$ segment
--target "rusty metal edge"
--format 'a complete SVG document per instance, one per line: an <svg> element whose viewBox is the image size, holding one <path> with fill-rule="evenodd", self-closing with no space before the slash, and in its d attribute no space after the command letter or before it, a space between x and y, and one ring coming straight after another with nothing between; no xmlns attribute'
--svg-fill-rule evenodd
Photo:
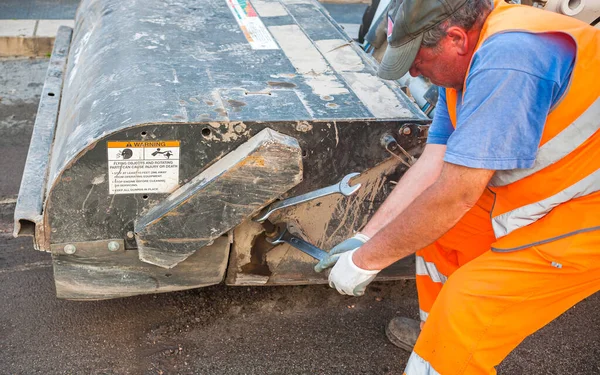
<svg viewBox="0 0 600 375"><path fill-rule="evenodd" d="M54 138L67 60L73 29L63 25L58 30L41 95L29 149L15 209L13 236L33 236L35 250L50 251L49 246L44 234L42 213L46 181L51 148Z"/></svg>

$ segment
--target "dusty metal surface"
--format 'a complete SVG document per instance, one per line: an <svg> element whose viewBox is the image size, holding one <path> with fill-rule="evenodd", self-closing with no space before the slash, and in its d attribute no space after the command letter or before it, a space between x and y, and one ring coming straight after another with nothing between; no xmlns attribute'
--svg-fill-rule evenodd
<svg viewBox="0 0 600 375"><path fill-rule="evenodd" d="M50 183L54 182L63 169L83 150L108 134L140 124L221 121L291 121L317 119L366 119L371 118L424 119L423 115L401 92L397 84L383 81L374 76L375 71L360 49L348 40L317 3L306 0L287 0L279 2L286 15L261 18L267 38L272 41L273 49L253 49L235 20L226 0L180 1L146 1L88 0L80 4L69 61L52 164Z"/></svg>
<svg viewBox="0 0 600 375"><path fill-rule="evenodd" d="M72 254L66 254L64 246L68 244L53 245L52 259L57 297L76 300L97 300L124 297L142 294L161 293L184 289L196 288L220 283L225 275L230 245L227 237L218 237L211 246L204 247L173 268L168 270L139 261L137 251L131 250L124 250L124 246L116 251L109 251L108 246L109 241L96 241L73 244L78 249Z"/></svg>
<svg viewBox="0 0 600 375"><path fill-rule="evenodd" d="M393 186L387 183L389 174L395 181L404 169L379 143L379 137L393 132L405 149L417 152L421 143L417 124L403 125L414 128L410 135L400 135L402 125L392 122L366 123L356 122L349 126L335 122L323 123L314 122L312 130L302 134L299 140L303 153L304 181L283 196L293 196L325 186L333 184L349 172L356 171L363 173L356 181L364 184L356 195L340 201L317 201L278 212L272 216L279 220L297 220L301 231L310 236L306 239L325 249L329 248L363 226L368 218L385 198ZM167 198L170 194L108 194L108 180L105 162L106 149L103 145L91 149L69 169L65 171L48 202L49 221L54 242L61 243L72 241L90 241L111 238L126 238L128 232L134 231L134 223L140 217ZM114 135L114 139L131 138L144 132L150 137L158 139L175 138L182 139L180 177L184 181L189 181L199 174L203 165L209 165L221 155L225 155L265 127L264 123L245 124L248 133L232 142L225 142L220 139L222 132L228 132L229 126L223 124L219 129L212 128L214 138L207 140L200 134L207 125L149 126ZM273 283L298 283L322 280L322 276L313 273L314 260L295 250L287 254L280 254L280 258L288 258L285 262L288 266L279 266L279 276L272 279ZM234 234L234 246L250 253L252 240L245 242L239 235ZM285 124L270 124L276 130L293 136L301 133ZM371 164L379 159L383 165L371 170ZM406 276L412 273L407 269L401 276ZM129 243L130 247L135 248L136 243ZM188 149L202 152L187 152ZM338 126L338 132L333 131Z"/></svg>
<svg viewBox="0 0 600 375"><path fill-rule="evenodd" d="M24 172L21 182L14 218L14 236L25 235L30 235L34 237L34 247L38 250L49 251L49 238L42 224L43 220L42 209L45 196L45 185L51 147L53 141L62 89L63 79L72 33L72 29L63 26L59 28L52 56L50 60L40 100Z"/></svg>

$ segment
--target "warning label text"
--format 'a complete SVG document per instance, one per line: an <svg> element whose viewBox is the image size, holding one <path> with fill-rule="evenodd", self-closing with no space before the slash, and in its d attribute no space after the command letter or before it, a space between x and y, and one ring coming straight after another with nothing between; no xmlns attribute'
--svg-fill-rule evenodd
<svg viewBox="0 0 600 375"><path fill-rule="evenodd" d="M108 154L109 194L159 193L169 193L179 186L179 141L160 141L120 142L108 142L107 146Z"/></svg>

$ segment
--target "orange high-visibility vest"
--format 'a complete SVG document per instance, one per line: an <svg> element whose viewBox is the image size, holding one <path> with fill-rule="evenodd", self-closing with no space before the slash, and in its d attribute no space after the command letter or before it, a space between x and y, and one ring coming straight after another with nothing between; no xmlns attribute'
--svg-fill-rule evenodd
<svg viewBox="0 0 600 375"><path fill-rule="evenodd" d="M600 126L600 31L576 19L527 6L510 5L501 0L496 0L494 9L484 23L476 49L488 38L495 34L514 31L536 33L563 33L570 36L577 44L576 59L568 89L548 115L533 168L497 171L490 182L489 188L495 195L495 202L491 214L493 227L498 241L493 244L493 250L504 251L515 250L582 232L600 230ZM456 127L457 90L446 89L448 109L452 123ZM515 87L517 101L519 88Z"/></svg>

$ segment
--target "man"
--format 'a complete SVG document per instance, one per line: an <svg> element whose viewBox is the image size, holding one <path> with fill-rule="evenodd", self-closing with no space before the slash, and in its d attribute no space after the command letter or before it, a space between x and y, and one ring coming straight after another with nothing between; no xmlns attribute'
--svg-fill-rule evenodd
<svg viewBox="0 0 600 375"><path fill-rule="evenodd" d="M361 233L333 248L329 257L316 266L317 272L334 265L329 277L330 285L343 294L360 295L381 269L415 252L421 323L404 318L394 318L385 331L394 344L412 351L405 374L495 374L495 368L517 344L579 301L600 290L600 36L600 31L576 20L534 8L482 0L397 0L390 5L388 16L388 46L378 74L385 79L397 79L409 71L412 76L421 74L446 90L441 90L427 145L421 158L407 173Z"/></svg>

